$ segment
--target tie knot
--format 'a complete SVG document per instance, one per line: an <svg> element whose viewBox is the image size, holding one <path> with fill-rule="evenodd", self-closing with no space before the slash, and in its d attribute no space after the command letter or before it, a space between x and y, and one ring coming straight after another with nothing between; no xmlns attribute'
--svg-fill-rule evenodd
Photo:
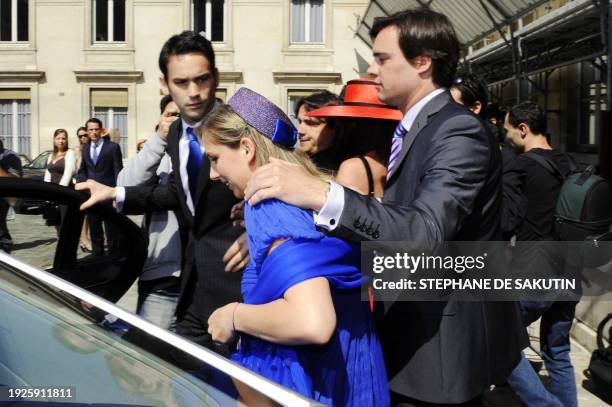
<svg viewBox="0 0 612 407"><path fill-rule="evenodd" d="M186 133L190 141L198 141L195 135L194 128L192 127L187 127L186 129Z"/></svg>
<svg viewBox="0 0 612 407"><path fill-rule="evenodd" d="M407 133L407 131L401 123L401 121L396 128L394 135L395 138L404 138Z"/></svg>

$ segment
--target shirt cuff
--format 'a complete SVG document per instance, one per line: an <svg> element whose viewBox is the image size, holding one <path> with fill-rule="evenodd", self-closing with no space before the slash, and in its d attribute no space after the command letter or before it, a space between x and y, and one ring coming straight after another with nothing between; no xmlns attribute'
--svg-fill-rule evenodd
<svg viewBox="0 0 612 407"><path fill-rule="evenodd" d="M324 230L331 231L337 227L344 208L344 190L342 186L332 181L328 181L330 188L326 202L318 213L314 213L314 220L316 225Z"/></svg>
<svg viewBox="0 0 612 407"><path fill-rule="evenodd" d="M123 206L125 199L125 187L116 187L116 191L115 206L117 212L120 213L123 211Z"/></svg>

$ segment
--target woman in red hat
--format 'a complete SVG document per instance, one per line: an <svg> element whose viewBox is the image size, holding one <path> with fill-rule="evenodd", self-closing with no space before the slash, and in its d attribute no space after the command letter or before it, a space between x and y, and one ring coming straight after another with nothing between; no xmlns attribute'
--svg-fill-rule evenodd
<svg viewBox="0 0 612 407"><path fill-rule="evenodd" d="M376 87L373 81L365 79L350 80L345 87L341 96L341 104L313 110L306 115L314 117L337 119L337 125L335 147L335 178L337 182L362 194L382 197L387 174L387 163L391 147L391 139L398 122L402 119L402 113L394 107L386 105L378 99Z"/></svg>

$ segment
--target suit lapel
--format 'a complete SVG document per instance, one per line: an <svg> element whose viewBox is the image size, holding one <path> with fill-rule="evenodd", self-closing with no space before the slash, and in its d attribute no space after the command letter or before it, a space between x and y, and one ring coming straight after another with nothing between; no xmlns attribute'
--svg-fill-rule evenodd
<svg viewBox="0 0 612 407"><path fill-rule="evenodd" d="M402 145L402 149L398 158L398 160L394 170L390 178L394 178L399 172L401 165L408 154L413 143L419 134L427 125L429 123L430 117L438 112L449 102L450 94L446 91L436 96L424 106L417 116L405 137Z"/></svg>
<svg viewBox="0 0 612 407"><path fill-rule="evenodd" d="M176 120L177 124L171 127L168 134L168 138L167 151L171 158L174 177L176 184L176 188L183 211L189 222L193 222L193 216L187 205L186 195L183 186L180 168L180 153L179 144L182 133L182 127L181 120Z"/></svg>
<svg viewBox="0 0 612 407"><path fill-rule="evenodd" d="M91 141L89 144L88 142L86 149L86 154L85 156L87 159L91 164L93 167L93 159L91 155L91 145L92 147Z"/></svg>
<svg viewBox="0 0 612 407"><path fill-rule="evenodd" d="M110 141L108 140L104 140L104 141L98 152L98 155L96 163L93 165L96 167L98 167L99 162L100 163L103 153L106 149L110 148Z"/></svg>

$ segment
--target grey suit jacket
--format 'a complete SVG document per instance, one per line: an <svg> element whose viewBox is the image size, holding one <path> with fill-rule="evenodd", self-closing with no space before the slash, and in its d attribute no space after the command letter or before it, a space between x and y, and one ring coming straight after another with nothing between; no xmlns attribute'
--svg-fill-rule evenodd
<svg viewBox="0 0 612 407"><path fill-rule="evenodd" d="M408 247L416 250L431 249L438 242L459 240L468 241L500 240L501 192L501 162L496 142L485 129L481 121L467 110L453 102L449 93L444 92L433 99L422 109L404 140L396 169L389 178L382 203L345 188L345 205L337 228L331 233L345 239L355 241L371 240L407 242ZM462 403L479 395L492 383L503 381L517 363L526 338L516 303L459 302L451 300L447 302L397 302L384 304L384 313L378 313L377 320L387 366L391 391L431 403Z"/></svg>

